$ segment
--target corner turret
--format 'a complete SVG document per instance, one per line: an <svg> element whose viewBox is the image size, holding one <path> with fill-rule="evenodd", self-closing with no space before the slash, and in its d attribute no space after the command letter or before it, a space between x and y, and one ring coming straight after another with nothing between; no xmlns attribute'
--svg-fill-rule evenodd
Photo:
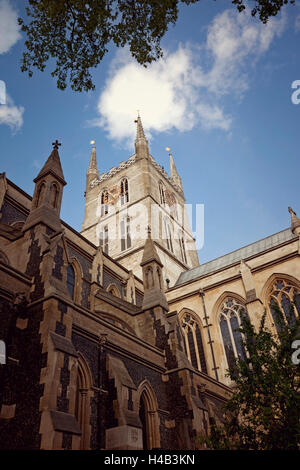
<svg viewBox="0 0 300 470"><path fill-rule="evenodd" d="M30 213L23 227L22 231L24 232L39 223L42 223L55 231L61 231L60 212L63 192L63 188L66 184L61 165L58 148L61 144L56 140L53 144L53 149L49 157L36 178L34 179L35 187Z"/></svg>

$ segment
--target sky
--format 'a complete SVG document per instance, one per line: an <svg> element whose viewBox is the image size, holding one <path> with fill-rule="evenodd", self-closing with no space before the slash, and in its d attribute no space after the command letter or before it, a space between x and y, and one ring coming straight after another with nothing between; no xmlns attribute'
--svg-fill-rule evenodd
<svg viewBox="0 0 300 470"><path fill-rule="evenodd" d="M80 232L84 215L85 176L91 151L90 140L95 140L100 174L134 154L135 120L139 109L153 158L169 172L169 157L165 147L170 147L179 173L182 179L186 202L194 207L198 204L204 204L204 245L198 252L201 264L286 228L290 225L289 205L300 214L299 173L300 106L296 89L300 86L299 50L300 28L300 1L288 6L265 26L248 14L239 14L229 0L202 0L195 5L181 6L177 24L170 27L162 42L164 57L146 68L139 65L131 58L128 49L112 48L92 74L96 89L90 92L75 93L69 86L65 91L58 90L49 65L44 72L35 71L32 79L20 70L25 38L17 23L18 16L24 16L26 3L22 0L0 0L0 171L29 194L33 195L34 179L52 150L52 142L57 139L62 143L59 151L66 182L61 213L62 219ZM6 103L3 105L3 82L6 87Z"/></svg>

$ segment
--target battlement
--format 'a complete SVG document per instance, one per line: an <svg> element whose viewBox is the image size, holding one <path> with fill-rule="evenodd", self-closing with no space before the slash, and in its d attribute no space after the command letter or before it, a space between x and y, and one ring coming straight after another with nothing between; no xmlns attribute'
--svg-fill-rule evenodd
<svg viewBox="0 0 300 470"><path fill-rule="evenodd" d="M128 168L130 166L136 161L136 154L134 154L126 161L121 161L117 167L113 167L106 173L102 173L99 177L99 179L96 178L92 180L90 184L90 188L97 186L103 182L108 180L121 171ZM154 167L161 173L163 177L167 179L176 191L183 193L182 189L168 174L161 165L156 162L154 158L150 154L150 160Z"/></svg>

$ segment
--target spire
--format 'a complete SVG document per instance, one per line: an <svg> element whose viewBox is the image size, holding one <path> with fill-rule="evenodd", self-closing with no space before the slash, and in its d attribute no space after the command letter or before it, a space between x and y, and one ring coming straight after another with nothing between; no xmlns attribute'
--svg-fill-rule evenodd
<svg viewBox="0 0 300 470"><path fill-rule="evenodd" d="M91 182L96 179L97 181L99 178L99 173L97 167L96 149L94 140L93 139L90 143L92 144L92 151L91 153L90 160L88 168L86 175L86 187L85 196L91 188Z"/></svg>
<svg viewBox="0 0 300 470"><path fill-rule="evenodd" d="M55 231L61 231L60 211L61 207L63 188L66 184L61 165L58 148L61 144L56 140L53 144L53 150L37 176L34 180L35 184L35 188L30 211L22 230L24 232L30 228L38 224L42 224L51 228Z"/></svg>
<svg viewBox="0 0 300 470"><path fill-rule="evenodd" d="M99 177L99 175L97 167L96 151L95 142L93 139L91 142L92 146L92 150L90 160L88 169L87 173L90 174L96 175L98 179Z"/></svg>
<svg viewBox="0 0 300 470"><path fill-rule="evenodd" d="M291 207L288 207L288 211L290 212L291 216L291 229L294 234L300 234L300 220L297 216L296 214Z"/></svg>
<svg viewBox="0 0 300 470"><path fill-rule="evenodd" d="M146 140L142 123L140 115L138 114L137 120L135 121L137 124L137 133L136 140L140 139L144 139Z"/></svg>
<svg viewBox="0 0 300 470"><path fill-rule="evenodd" d="M35 179L34 180L35 183L39 181L42 177L44 177L49 173L50 173L60 180L60 182L64 185L66 185L62 169L59 155L58 151L58 147L62 144L56 140L56 141L52 143L53 147L53 149L51 153L46 162Z"/></svg>
<svg viewBox="0 0 300 470"><path fill-rule="evenodd" d="M174 182L176 184L182 189L182 182L177 170L173 157L171 150L168 146L165 150L169 151L170 164L170 177Z"/></svg>
<svg viewBox="0 0 300 470"><path fill-rule="evenodd" d="M148 142L145 136L143 127L141 119L139 113L138 116L135 122L137 125L137 131L135 143L136 156L139 158L143 158L143 157L147 158L149 157L149 153Z"/></svg>
<svg viewBox="0 0 300 470"><path fill-rule="evenodd" d="M151 231L148 226L148 237L145 244L142 260L140 264L142 268L143 272L144 296L142 308L145 310L160 306L166 311L168 311L169 307L165 296L163 284L162 264L159 257L151 236Z"/></svg>
<svg viewBox="0 0 300 470"><path fill-rule="evenodd" d="M148 236L146 242L144 246L143 256L140 265L143 266L153 261L156 261L161 267L163 266L160 259L152 239L151 236L151 229L148 225L147 232L148 230Z"/></svg>

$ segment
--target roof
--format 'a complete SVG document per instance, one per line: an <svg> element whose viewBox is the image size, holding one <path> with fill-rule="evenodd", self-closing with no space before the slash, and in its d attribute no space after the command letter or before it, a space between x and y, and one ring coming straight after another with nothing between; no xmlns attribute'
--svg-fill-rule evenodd
<svg viewBox="0 0 300 470"><path fill-rule="evenodd" d="M299 238L293 234L291 229L289 228L267 237L234 251L224 255L190 270L181 273L175 285L177 286L182 284L212 273L220 269L222 269L246 259L259 254L265 251L273 248L285 242Z"/></svg>
<svg viewBox="0 0 300 470"><path fill-rule="evenodd" d="M145 243L144 248L142 260L140 264L140 266L144 266L146 264L152 262L150 261L155 261L161 266L163 265L162 264L156 249L153 241L151 238L150 230L149 229L148 236L148 237Z"/></svg>
<svg viewBox="0 0 300 470"><path fill-rule="evenodd" d="M64 185L66 184L63 173L60 160L59 154L57 150L57 148L54 148L51 153L46 162L40 171L38 175L34 180L34 182L37 182L40 178L44 176L50 172L54 174Z"/></svg>

